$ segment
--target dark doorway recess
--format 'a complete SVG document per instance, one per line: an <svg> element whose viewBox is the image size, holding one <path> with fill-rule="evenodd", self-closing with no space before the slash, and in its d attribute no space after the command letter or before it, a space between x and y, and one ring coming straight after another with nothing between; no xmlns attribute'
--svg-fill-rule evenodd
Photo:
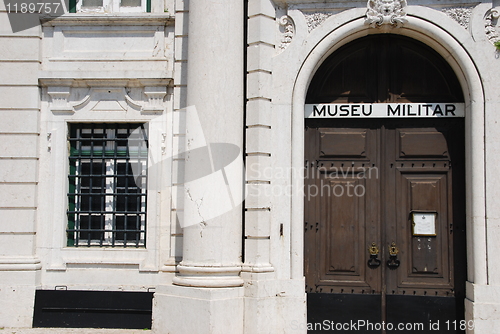
<svg viewBox="0 0 500 334"><path fill-rule="evenodd" d="M403 36L385 34L381 35L371 35L357 40L342 47L326 59L316 72L309 87L305 103L367 103L386 102L396 103L403 102L423 103L464 102L462 89L455 74L450 66L437 52L420 42Z"/></svg>
<svg viewBox="0 0 500 334"><path fill-rule="evenodd" d="M375 327L334 329L339 333L460 333L452 323L464 319L464 302L466 271L464 118L409 118L403 119L306 119L305 140L305 246L304 253L309 325L325 321L342 324L360 321L372 323ZM331 55L319 68L311 82L306 103L447 103L464 102L460 85L450 66L435 52L423 44L405 37L389 35L373 35L350 43ZM434 221L435 235L421 235L415 232L413 222L419 214ZM375 326L382 323L392 323L394 330L384 330ZM325 333L318 327L309 333ZM399 323L403 330L396 330Z"/></svg>
<svg viewBox="0 0 500 334"><path fill-rule="evenodd" d="M132 329L150 329L152 322L152 304L153 292L90 291L56 290L36 290L33 323L33 327L88 328L109 328Z"/></svg>

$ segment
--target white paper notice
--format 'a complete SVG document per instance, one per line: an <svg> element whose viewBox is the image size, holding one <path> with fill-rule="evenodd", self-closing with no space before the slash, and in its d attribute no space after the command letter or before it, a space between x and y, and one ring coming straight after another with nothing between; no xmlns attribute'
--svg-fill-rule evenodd
<svg viewBox="0 0 500 334"><path fill-rule="evenodd" d="M422 236L436 236L436 228L435 223L436 213L419 213L413 212L413 235Z"/></svg>

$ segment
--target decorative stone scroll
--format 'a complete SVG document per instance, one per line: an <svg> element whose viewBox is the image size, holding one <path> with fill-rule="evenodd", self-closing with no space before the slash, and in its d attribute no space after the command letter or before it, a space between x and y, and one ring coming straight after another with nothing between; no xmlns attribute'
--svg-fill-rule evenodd
<svg viewBox="0 0 500 334"><path fill-rule="evenodd" d="M496 7L487 11L484 19L485 29L485 33L489 41L493 44L500 41L500 7Z"/></svg>
<svg viewBox="0 0 500 334"><path fill-rule="evenodd" d="M284 51L292 41L293 38L295 33L295 26L293 20L290 16L286 15L285 15L280 18L278 22L280 26L281 38L281 39L280 43L278 47L280 52Z"/></svg>
<svg viewBox="0 0 500 334"><path fill-rule="evenodd" d="M407 4L406 0L368 0L367 6L368 8L367 10L365 23L375 28L375 27L387 24L393 25L397 27L401 26L407 22L405 8Z"/></svg>

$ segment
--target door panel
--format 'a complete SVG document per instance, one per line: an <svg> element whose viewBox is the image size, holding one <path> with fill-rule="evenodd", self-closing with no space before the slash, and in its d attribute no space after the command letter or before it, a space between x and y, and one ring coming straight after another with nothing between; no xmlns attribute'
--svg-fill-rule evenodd
<svg viewBox="0 0 500 334"><path fill-rule="evenodd" d="M376 162L377 131L368 128L350 129L334 129L312 128L305 131L311 151L306 165L306 195L307 218L305 222L306 250L307 256L316 260L306 262L307 291L337 293L367 293L380 292L380 278L365 266L368 260L368 245L379 238L377 229L370 225L367 230L367 221L373 221L378 213L378 205L372 202L367 202L365 192L370 192L369 198L377 198L377 173L372 169ZM363 196L356 195L363 191Z"/></svg>
<svg viewBox="0 0 500 334"><path fill-rule="evenodd" d="M440 132L422 131L418 131L407 129L399 131L399 158L402 159L431 157L448 159L447 143L444 134Z"/></svg>
<svg viewBox="0 0 500 334"><path fill-rule="evenodd" d="M367 158L367 147L368 135L366 129L320 129L320 139L321 143L320 150L320 157L340 157L363 158Z"/></svg>
<svg viewBox="0 0 500 334"><path fill-rule="evenodd" d="M450 295L453 290L453 283L451 278L453 253L448 214L448 174L432 174L404 172L398 171L400 173L402 205L398 220L400 222L398 228L399 240L401 240L401 268L399 268L400 282L397 287L390 287L403 294ZM436 236L412 236L411 212L425 211L437 213L435 219Z"/></svg>
<svg viewBox="0 0 500 334"><path fill-rule="evenodd" d="M338 196L347 189L359 185L364 186L364 182L352 174L344 176L340 180L336 179L332 180L325 179L326 182L322 184L323 189L329 189L330 195L324 194L322 198L321 209L324 213L320 225L320 237L321 249L319 254L321 267L320 272L319 284L332 288L336 286L344 286L347 281L351 288L360 287L369 288L365 275L364 255L365 233L364 199L356 196Z"/></svg>

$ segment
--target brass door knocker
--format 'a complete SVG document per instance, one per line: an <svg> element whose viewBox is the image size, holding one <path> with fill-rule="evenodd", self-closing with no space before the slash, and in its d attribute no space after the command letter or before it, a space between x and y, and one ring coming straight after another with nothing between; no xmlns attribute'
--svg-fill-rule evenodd
<svg viewBox="0 0 500 334"><path fill-rule="evenodd" d="M373 242L371 246L372 247L369 247L370 258L367 263L370 268L377 268L379 265L380 267L381 261L377 258L379 251L379 250L375 243Z"/></svg>
<svg viewBox="0 0 500 334"><path fill-rule="evenodd" d="M395 242L391 242L393 243L389 246L389 253L390 257L388 261L387 262L387 266L391 269L395 269L399 267L400 266L400 262L397 258L397 254L399 253L399 250L396 245Z"/></svg>

